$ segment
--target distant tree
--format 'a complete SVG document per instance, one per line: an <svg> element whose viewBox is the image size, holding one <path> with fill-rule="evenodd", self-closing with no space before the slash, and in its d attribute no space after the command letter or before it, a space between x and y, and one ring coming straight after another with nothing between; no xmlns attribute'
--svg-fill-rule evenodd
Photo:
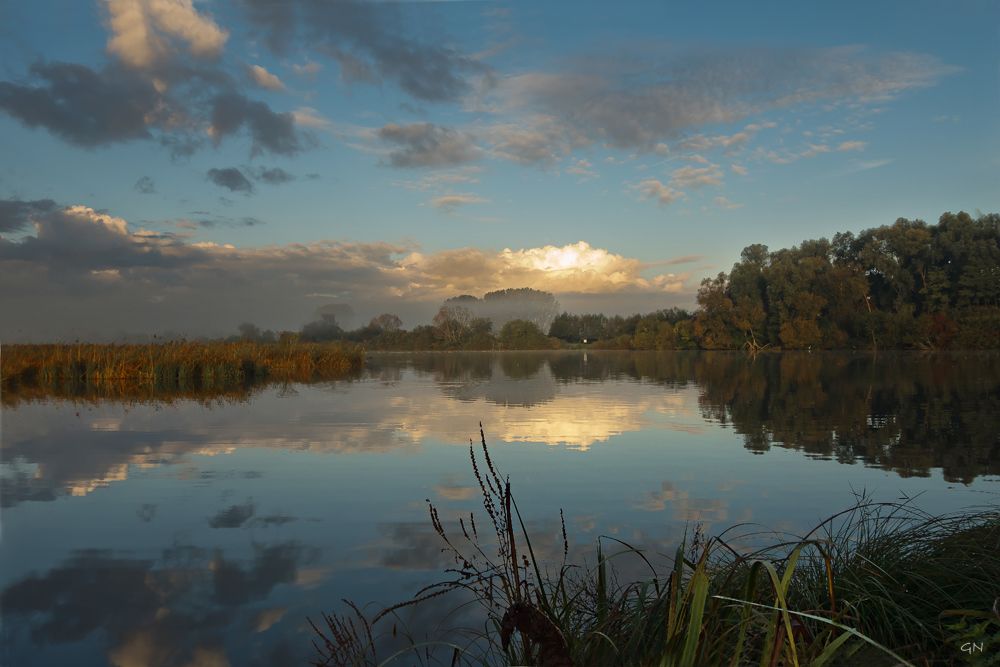
<svg viewBox="0 0 1000 667"><path fill-rule="evenodd" d="M543 332L549 330L553 321L559 312L559 304L551 293L528 288L512 289L490 292L484 295L481 305L478 310L479 314L490 318L495 327L501 327L507 322L514 319L520 319L532 322Z"/></svg>
<svg viewBox="0 0 1000 667"><path fill-rule="evenodd" d="M506 322L502 327L498 336L498 340L505 350L549 349L553 347L552 341L543 334L541 330L535 323L525 320L516 319Z"/></svg>
<svg viewBox="0 0 1000 667"><path fill-rule="evenodd" d="M434 337L449 344L457 344L463 334L473 323L477 319L475 315L470 309L460 306L442 306L432 321Z"/></svg>
<svg viewBox="0 0 1000 667"><path fill-rule="evenodd" d="M307 324L303 327L301 334L301 339L305 342L326 342L340 339L344 336L344 332L337 322L336 316L329 314L323 314L320 320L314 321Z"/></svg>
<svg viewBox="0 0 1000 667"><path fill-rule="evenodd" d="M382 332L393 332L402 329L402 320L396 315L386 313L372 318L368 326L371 329L376 329Z"/></svg>
<svg viewBox="0 0 1000 667"><path fill-rule="evenodd" d="M238 330L240 339L250 342L263 342L263 336L259 328L256 325L246 322L239 325Z"/></svg>
<svg viewBox="0 0 1000 667"><path fill-rule="evenodd" d="M575 315L570 315L567 311L555 317L549 329L548 333L549 337L554 337L569 342L576 343L581 342L580 317Z"/></svg>

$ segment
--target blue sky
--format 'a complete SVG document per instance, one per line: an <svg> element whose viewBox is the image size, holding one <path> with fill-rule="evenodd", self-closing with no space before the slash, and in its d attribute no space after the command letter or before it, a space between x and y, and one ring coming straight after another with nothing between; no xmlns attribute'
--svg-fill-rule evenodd
<svg viewBox="0 0 1000 667"><path fill-rule="evenodd" d="M276 329L299 328L324 303L349 303L361 321L383 312L398 313L407 327L427 321L445 297L509 287L545 289L573 312L644 312L675 305L692 307L699 280L730 268L746 245L762 242L774 249L847 230L855 232L903 217L935 221L944 211L999 212L998 54L1000 15L996 2L735 3L589 2L345 2L341 0L101 0L93 2L0 3L0 214L1 337L12 339L108 335L127 331L222 334L245 320Z"/></svg>

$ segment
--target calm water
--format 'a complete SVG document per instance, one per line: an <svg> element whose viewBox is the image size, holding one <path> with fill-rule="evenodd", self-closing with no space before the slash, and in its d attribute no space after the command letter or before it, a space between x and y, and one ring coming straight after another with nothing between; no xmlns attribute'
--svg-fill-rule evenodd
<svg viewBox="0 0 1000 667"><path fill-rule="evenodd" d="M562 556L558 509L564 508L573 559L590 559L598 535L609 535L656 553L669 553L689 524L701 523L713 535L743 521L800 534L823 518L848 507L863 489L882 501L915 496L918 507L938 513L997 501L1000 485L1000 356L993 354L768 355L755 358L725 353L375 354L362 375L342 382L267 388L244 403L135 405L59 402L7 405L3 408L0 661L3 665L238 666L302 664L314 656L306 617L343 607L339 600L396 602L440 577L448 563L428 519L426 498L438 507L446 525L480 506L467 450L482 421L494 461L509 478L540 550Z"/></svg>

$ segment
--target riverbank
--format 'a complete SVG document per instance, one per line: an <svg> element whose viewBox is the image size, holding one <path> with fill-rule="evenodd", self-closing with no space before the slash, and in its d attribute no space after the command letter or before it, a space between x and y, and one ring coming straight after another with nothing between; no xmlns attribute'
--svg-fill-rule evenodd
<svg viewBox="0 0 1000 667"><path fill-rule="evenodd" d="M23 344L5 345L0 352L0 386L5 398L20 395L50 395L125 399L138 397L180 395L201 397L239 393L256 384L275 381L308 381L333 377L361 369L364 364L364 347L349 343L309 344L288 341L270 344L242 342L174 343L140 345L52 344Z"/></svg>

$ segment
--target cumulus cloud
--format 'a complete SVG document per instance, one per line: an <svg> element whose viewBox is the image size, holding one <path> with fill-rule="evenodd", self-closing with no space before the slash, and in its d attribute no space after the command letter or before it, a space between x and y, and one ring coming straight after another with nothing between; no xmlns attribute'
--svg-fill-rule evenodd
<svg viewBox="0 0 1000 667"><path fill-rule="evenodd" d="M679 199L687 199L683 192L674 189L665 185L658 180L649 180L629 187L640 191L640 200L651 199L656 199L661 206L672 203Z"/></svg>
<svg viewBox="0 0 1000 667"><path fill-rule="evenodd" d="M24 83L0 82L0 110L31 128L41 127L70 144L89 148L158 137L175 157L189 156L202 145L206 129L217 146L225 137L238 135L245 128L251 139L251 154L269 153L291 155L312 147L315 139L296 128L296 116L290 112L276 112L263 102L251 100L235 91L235 80L222 70L174 65L159 67L154 74L113 64L97 71L81 64L38 61L29 66L29 76Z"/></svg>
<svg viewBox="0 0 1000 667"><path fill-rule="evenodd" d="M220 55L229 34L219 27L211 16L199 12L194 8L192 0L106 0L105 5L109 16L108 23L112 33L107 44L108 52L116 54L126 66L140 68L148 67L175 51L174 41L187 42L189 52L198 58L214 58Z"/></svg>
<svg viewBox="0 0 1000 667"><path fill-rule="evenodd" d="M748 172L744 167L735 164L731 166L731 171L739 175L746 176Z"/></svg>
<svg viewBox="0 0 1000 667"><path fill-rule="evenodd" d="M374 131L374 136L386 144L394 148L380 161L380 165L399 168L449 166L471 161L477 159L480 153L472 135L428 122L401 126L392 123Z"/></svg>
<svg viewBox="0 0 1000 667"><path fill-rule="evenodd" d="M251 195L254 191L253 184L248 180L240 170L234 167L220 169L216 168L209 169L207 173L207 179L216 185L227 189L233 192L243 192Z"/></svg>
<svg viewBox="0 0 1000 667"><path fill-rule="evenodd" d="M838 146L837 151L863 151L867 144L863 141L845 141Z"/></svg>
<svg viewBox="0 0 1000 667"><path fill-rule="evenodd" d="M263 67L257 65L253 65L248 67L248 74L251 80L257 85L265 89L278 92L285 90L285 84L275 75L270 73Z"/></svg>
<svg viewBox="0 0 1000 667"><path fill-rule="evenodd" d="M423 40L414 38L393 3L371 3L337 0L322 2L298 0L276 3L269 0L244 0L241 4L247 11L247 16L274 53L284 55L292 43L304 43L333 58L340 65L342 79L347 83L366 82L377 84L384 80L392 81L411 97L431 102L454 101L471 89L468 77L490 78L493 72L489 66L451 46L442 35L432 35Z"/></svg>
<svg viewBox="0 0 1000 667"><path fill-rule="evenodd" d="M19 200L0 200L0 233L21 231L29 226L30 221L33 217L53 211L60 207L51 199L44 200L25 201Z"/></svg>
<svg viewBox="0 0 1000 667"><path fill-rule="evenodd" d="M351 299L393 312L415 304L437 304L455 294L527 287L548 291L596 294L677 292L686 289L689 273L670 274L651 271L665 262L643 262L582 243L515 250L466 248L425 253L408 244L319 241L278 247L246 248L192 242L180 236L131 230L124 220L80 206L29 213L36 234L17 241L0 238L0 310L6 314L0 323L0 335L56 336L65 332L71 322L83 328L170 329L194 332L232 329L233 323L260 316L297 328L311 316L317 305L314 294L349 294Z"/></svg>
<svg viewBox="0 0 1000 667"><path fill-rule="evenodd" d="M39 61L31 65L28 71L41 85L27 86L0 81L0 109L29 127L43 127L69 143L85 147L91 147L152 137L150 127L163 127L184 114L168 103L148 78L112 66L99 72L78 64Z"/></svg>
<svg viewBox="0 0 1000 667"><path fill-rule="evenodd" d="M236 133L243 127L247 128L252 140L251 156L266 152L283 155L295 155L310 145L309 139L300 135L295 128L295 116L290 112L274 112L266 103L249 99L239 93L229 92L216 96L212 102L211 123L209 133L217 143L224 137Z"/></svg>

